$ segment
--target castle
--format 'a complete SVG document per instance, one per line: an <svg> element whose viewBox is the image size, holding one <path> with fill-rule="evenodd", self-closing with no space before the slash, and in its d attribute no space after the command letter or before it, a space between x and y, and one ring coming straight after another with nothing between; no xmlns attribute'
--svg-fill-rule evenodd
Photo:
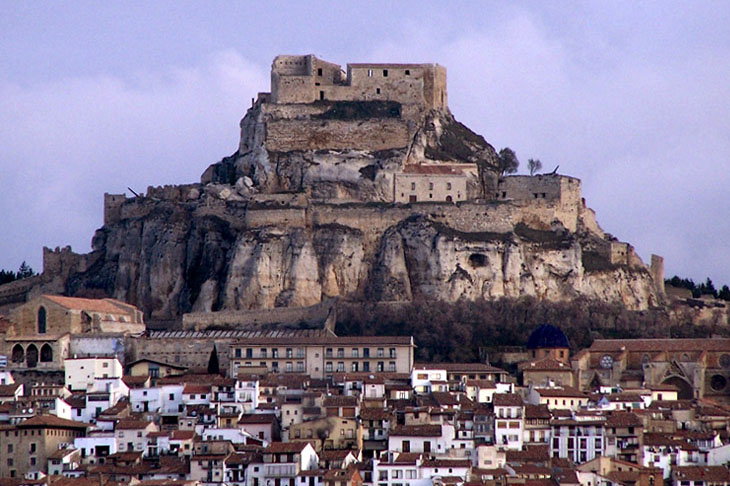
<svg viewBox="0 0 730 486"><path fill-rule="evenodd" d="M278 104L311 103L318 101L395 101L402 104L416 104L432 109L447 109L448 105L446 86L446 68L435 64L348 64L346 74L338 64L326 62L312 55L280 55L274 59L271 72L271 93L270 102Z"/></svg>
<svg viewBox="0 0 730 486"><path fill-rule="evenodd" d="M44 251L44 274L32 283L0 288L0 305L22 301L39 292L73 292L83 289L96 269L106 265L110 275L126 275L112 281L90 283L88 289L97 290L104 283L104 294L138 303L154 303L155 310L144 309L147 321L180 323L181 313L313 306L333 297L407 302L421 291L433 299L492 298L532 295L540 299L561 299L583 294L620 301L629 308L647 308L663 301L662 258L653 258L651 268L642 262L628 243L620 242L602 230L581 195L581 180L560 174L502 175L494 147L454 118L448 107L446 69L436 64L348 64L346 69L312 55L276 57L272 63L270 92L260 92L242 120L238 151L203 171L200 183L149 188L142 195L104 194L104 228L93 237L91 254L77 256L68 249ZM141 274L158 265L155 260L138 267L139 259L165 251L180 258L178 243L193 234L192 222L199 232L190 251L204 253L157 270L176 295L160 295L156 285L136 286ZM430 242L425 280L410 265L410 252L421 251L420 232L408 233L413 245L403 245L396 233L413 224L437 233L443 246L437 250ZM201 288L187 289L186 273L177 273L185 265L212 265L210 258L219 259L213 273L203 268ZM156 234L154 239L139 239L144 231ZM179 215L175 218L159 218L160 213ZM622 272L622 278L609 277L610 272ZM226 251L217 252L216 244L224 244Z"/></svg>

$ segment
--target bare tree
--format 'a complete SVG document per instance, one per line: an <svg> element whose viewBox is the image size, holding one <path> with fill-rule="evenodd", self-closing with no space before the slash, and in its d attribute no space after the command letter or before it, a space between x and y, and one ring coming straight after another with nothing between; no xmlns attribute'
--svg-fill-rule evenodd
<svg viewBox="0 0 730 486"><path fill-rule="evenodd" d="M528 159L528 168L531 176L542 169L542 164L540 160L538 159L534 159L530 158L532 159Z"/></svg>

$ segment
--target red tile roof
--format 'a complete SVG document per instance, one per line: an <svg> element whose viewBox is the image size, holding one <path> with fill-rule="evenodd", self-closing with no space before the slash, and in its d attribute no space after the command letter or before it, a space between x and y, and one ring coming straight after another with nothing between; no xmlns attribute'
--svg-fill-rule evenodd
<svg viewBox="0 0 730 486"><path fill-rule="evenodd" d="M84 423L60 418L54 415L36 415L24 421L17 425L18 428L67 428L86 429L91 425Z"/></svg>
<svg viewBox="0 0 730 486"><path fill-rule="evenodd" d="M391 429L389 434L391 437L400 436L429 437L440 437L442 433L441 425L411 425L407 426L397 426Z"/></svg>
<svg viewBox="0 0 730 486"><path fill-rule="evenodd" d="M94 299L71 297L45 294L41 296L59 305L68 309L113 314L131 314L134 308L130 305L114 299Z"/></svg>

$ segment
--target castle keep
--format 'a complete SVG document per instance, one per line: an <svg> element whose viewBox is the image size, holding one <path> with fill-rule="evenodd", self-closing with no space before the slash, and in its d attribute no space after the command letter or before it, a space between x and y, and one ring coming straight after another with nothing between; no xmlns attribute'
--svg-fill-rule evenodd
<svg viewBox="0 0 730 486"><path fill-rule="evenodd" d="M446 86L446 68L435 64L348 64L346 74L339 65L324 61L312 55L297 56L281 55L274 59L271 72L271 102L276 104L311 103L318 101L393 101L403 104L420 105L428 109L447 109L448 105Z"/></svg>

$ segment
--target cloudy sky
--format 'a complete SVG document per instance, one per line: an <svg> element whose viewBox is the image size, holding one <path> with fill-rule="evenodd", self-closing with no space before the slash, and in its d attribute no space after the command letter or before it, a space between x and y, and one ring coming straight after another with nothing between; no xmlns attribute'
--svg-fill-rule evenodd
<svg viewBox="0 0 730 486"><path fill-rule="evenodd" d="M605 230L634 245L645 262L653 252L665 256L666 273L730 284L730 169L730 5L726 2L454 2L272 2L113 2L20 2L0 0L0 253L0 268L16 270L23 259L40 271L43 246L72 246L76 252L88 252L93 231L102 225L102 199L105 192L145 191L148 186L197 181L204 168L236 150L239 122L256 93L269 89L268 72L274 55L311 53L344 66L347 62L437 62L447 67L450 106L452 113L498 148L511 146L526 166L527 158L540 158L547 171L559 165L559 172L582 178L584 196Z"/></svg>

